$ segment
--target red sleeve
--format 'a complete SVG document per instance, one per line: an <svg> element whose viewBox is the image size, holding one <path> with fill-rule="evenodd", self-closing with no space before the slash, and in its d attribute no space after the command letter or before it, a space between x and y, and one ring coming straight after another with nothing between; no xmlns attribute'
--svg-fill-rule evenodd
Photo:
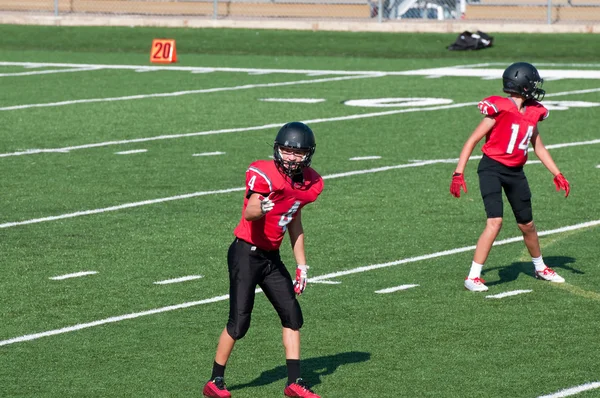
<svg viewBox="0 0 600 398"><path fill-rule="evenodd" d="M548 118L549 114L549 110L543 105L540 103L536 101L536 109L537 109L539 113L539 117L538 121L542 121Z"/></svg>
<svg viewBox="0 0 600 398"><path fill-rule="evenodd" d="M246 172L246 187L247 191L251 191L259 193L267 194L273 191L272 187L272 183L266 172L260 169L255 165L251 164Z"/></svg>
<svg viewBox="0 0 600 398"><path fill-rule="evenodd" d="M478 107L481 113L482 114L488 116L497 116L502 110L502 108L499 100L503 97L496 96L492 96L484 99L479 102Z"/></svg>

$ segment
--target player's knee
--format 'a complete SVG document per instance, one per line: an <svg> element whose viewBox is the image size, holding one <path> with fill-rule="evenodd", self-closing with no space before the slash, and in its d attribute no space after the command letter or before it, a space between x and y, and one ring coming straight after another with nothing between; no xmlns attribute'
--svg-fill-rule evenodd
<svg viewBox="0 0 600 398"><path fill-rule="evenodd" d="M522 232L523 234L527 234L532 233L536 231L535 225L532 220L528 222L523 222L525 223L518 222L518 226Z"/></svg>
<svg viewBox="0 0 600 398"><path fill-rule="evenodd" d="M496 232L500 231L502 227L502 223L503 221L501 217L495 217L493 218L488 218L487 221L487 228L491 229Z"/></svg>
<svg viewBox="0 0 600 398"><path fill-rule="evenodd" d="M534 228L535 230L535 227L533 223L533 218L531 209L526 209L515 214L517 223L518 223L520 229L524 232L522 227L529 228Z"/></svg>
<svg viewBox="0 0 600 398"><path fill-rule="evenodd" d="M231 338L237 341L241 339L245 336L249 329L250 323L250 319L239 322L241 321L234 322L230 321L227 325L227 331Z"/></svg>

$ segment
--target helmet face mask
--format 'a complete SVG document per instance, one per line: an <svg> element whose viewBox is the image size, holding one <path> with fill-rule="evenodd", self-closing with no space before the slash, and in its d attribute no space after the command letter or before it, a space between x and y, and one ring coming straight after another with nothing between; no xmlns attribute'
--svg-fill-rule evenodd
<svg viewBox="0 0 600 398"><path fill-rule="evenodd" d="M281 127L274 141L274 152L273 157L278 169L284 174L291 178L301 175L303 169L310 166L316 146L314 134L310 128L303 123L297 122L290 122ZM304 153L300 160L294 160L284 159L284 155L282 152Z"/></svg>
<svg viewBox="0 0 600 398"><path fill-rule="evenodd" d="M545 97L545 90L542 89L543 81L535 67L529 63L519 62L511 65L503 72L503 91L507 93L512 93L520 95L527 100L534 98L540 101Z"/></svg>

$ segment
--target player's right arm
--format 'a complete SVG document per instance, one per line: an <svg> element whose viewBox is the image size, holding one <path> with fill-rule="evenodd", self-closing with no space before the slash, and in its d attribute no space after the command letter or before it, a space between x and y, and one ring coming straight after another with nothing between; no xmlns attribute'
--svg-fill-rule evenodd
<svg viewBox="0 0 600 398"><path fill-rule="evenodd" d="M244 218L248 221L254 221L259 219L263 217L267 212L271 211L274 206L273 202L270 198L270 196L266 197L261 194L253 192L250 196L244 214Z"/></svg>
<svg viewBox="0 0 600 398"><path fill-rule="evenodd" d="M467 163L475 147L479 142L493 127L495 123L495 118L489 117L485 117L475 129L465 143L460 154L457 166L454 173L463 174Z"/></svg>
<svg viewBox="0 0 600 398"><path fill-rule="evenodd" d="M246 196L248 200L243 216L248 221L255 221L261 218L272 209L274 205L269 196L272 192L273 188L272 183L269 177L264 171L260 169L256 163L251 164L246 172Z"/></svg>

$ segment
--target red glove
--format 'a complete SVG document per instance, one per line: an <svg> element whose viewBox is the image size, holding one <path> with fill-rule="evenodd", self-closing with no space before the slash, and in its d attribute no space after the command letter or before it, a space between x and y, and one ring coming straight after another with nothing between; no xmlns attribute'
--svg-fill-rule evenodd
<svg viewBox="0 0 600 398"><path fill-rule="evenodd" d="M569 183L563 175L561 172L554 177L554 184L556 185L556 189L557 191L561 190L561 189L565 191L565 197L568 197L570 190L570 185Z"/></svg>
<svg viewBox="0 0 600 398"><path fill-rule="evenodd" d="M454 173L452 177L452 181L450 187L450 193L455 197L459 198L461 189L461 187L465 194L466 192L467 194L467 189L463 174L461 173Z"/></svg>
<svg viewBox="0 0 600 398"><path fill-rule="evenodd" d="M296 274L296 278L294 282L294 290L297 295L298 295L302 294L306 286L307 280L307 271L309 267L310 266L304 265L297 265Z"/></svg>

